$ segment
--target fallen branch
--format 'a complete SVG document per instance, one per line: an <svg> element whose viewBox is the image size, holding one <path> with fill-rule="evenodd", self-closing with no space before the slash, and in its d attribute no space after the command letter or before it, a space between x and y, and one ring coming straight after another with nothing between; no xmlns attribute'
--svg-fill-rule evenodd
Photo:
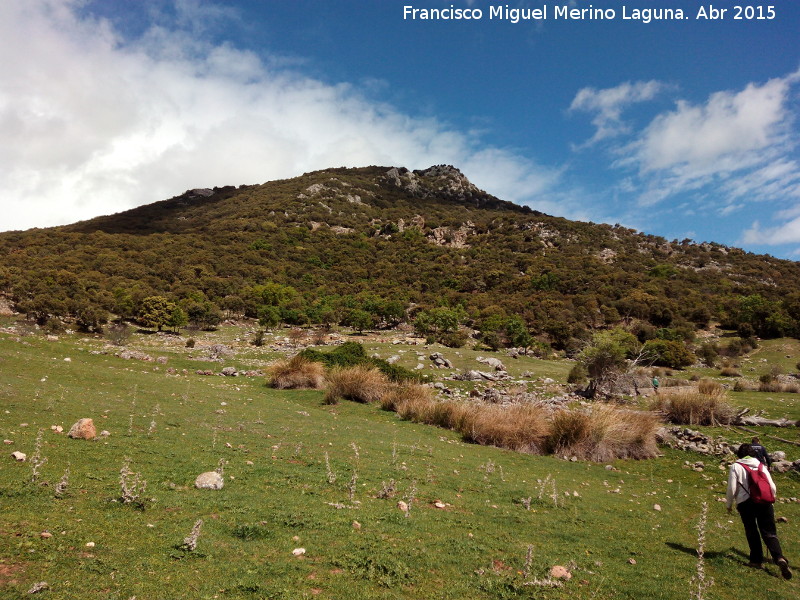
<svg viewBox="0 0 800 600"><path fill-rule="evenodd" d="M761 435L764 437L792 445L800 446L800 442L789 440L775 436L767 434L762 434L754 430L741 425L736 425L734 427L754 435Z"/></svg>

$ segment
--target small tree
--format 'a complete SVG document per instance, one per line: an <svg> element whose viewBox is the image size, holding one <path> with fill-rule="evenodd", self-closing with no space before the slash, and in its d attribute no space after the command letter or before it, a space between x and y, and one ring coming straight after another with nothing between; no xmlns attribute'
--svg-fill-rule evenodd
<svg viewBox="0 0 800 600"><path fill-rule="evenodd" d="M579 363L583 365L589 378L589 385L586 390L589 397L593 397L599 393L610 394L619 378L627 372L630 366L629 357L635 357L634 362L639 361L635 354L639 347L638 340L630 333L621 329L602 332L595 334L591 342L578 356Z"/></svg>
<svg viewBox="0 0 800 600"><path fill-rule="evenodd" d="M174 311L177 307L175 303L170 301L165 296L151 296L144 299L141 304L138 314L139 321L146 327L155 327L160 331L170 320Z"/></svg>
<svg viewBox="0 0 800 600"><path fill-rule="evenodd" d="M172 311L168 320L165 324L166 325L176 332L182 327L186 326L188 323L188 317L186 313L183 309L178 306L175 306Z"/></svg>

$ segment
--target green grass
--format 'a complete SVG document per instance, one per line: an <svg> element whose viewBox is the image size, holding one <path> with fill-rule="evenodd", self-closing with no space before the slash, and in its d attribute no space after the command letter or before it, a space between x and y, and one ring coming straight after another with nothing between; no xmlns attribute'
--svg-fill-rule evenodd
<svg viewBox="0 0 800 600"><path fill-rule="evenodd" d="M659 460L614 462L615 471L603 465L519 454L465 443L453 432L399 420L393 412L350 402L324 407L320 391L272 391L262 378L200 377L193 371L227 365L261 369L277 354L248 346L228 328L221 333L238 354L223 364L194 360L202 354L164 336L135 336L132 346L170 359L165 366L90 353L104 347L102 341L65 334L57 342L0 334L0 436L8 440L0 467L0 598L22 598L35 581L50 583L42 598L152 599L163 598L327 599L686 598L696 566L696 525L703 501L710 502L705 567L715 582L707 596L730 600L748 597L795 598L799 584L744 568L746 543L740 525L716 499L724 495L725 475L714 460L667 449ZM141 508L114 501L120 496L119 472L126 457L148 483ZM800 563L800 545L791 527L800 520L800 504L778 504L775 510L791 524L778 526L786 555ZM112 432L108 439L85 442L50 431L51 424L68 428L81 417L93 417L98 428ZM544 579L551 565L572 563L573 578L560 589L524 585L526 577ZM15 463L9 456L14 449L33 455L38 431L44 429L39 482L31 483L31 463ZM225 488L219 492L194 489L196 475L215 468L225 458ZM569 364L523 359L537 372L564 381ZM800 496L800 477L776 474L779 496ZM204 521L196 551L189 552L179 547L197 519ZM53 490L68 465L71 473L66 497L56 500ZM709 467L701 473L683 467L684 461L704 460ZM414 495L408 518L395 504ZM380 491L394 479L395 497L380 498ZM188 369L189 375L166 375L169 366ZM375 347L383 357L393 354L398 346ZM531 565L524 564L529 544L533 547ZM307 550L300 559L291 553L300 546ZM336 480L330 484L325 455ZM399 346L409 354L420 347ZM461 350L466 365L473 355ZM528 511L521 499L532 498Z"/></svg>

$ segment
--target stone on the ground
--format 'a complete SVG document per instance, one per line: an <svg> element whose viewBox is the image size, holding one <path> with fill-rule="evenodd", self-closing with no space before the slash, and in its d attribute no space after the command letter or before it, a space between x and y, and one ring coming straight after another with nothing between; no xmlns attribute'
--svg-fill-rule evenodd
<svg viewBox="0 0 800 600"><path fill-rule="evenodd" d="M222 475L215 471L211 471L200 474L195 481L195 487L199 489L209 489L218 490L223 488L224 482Z"/></svg>
<svg viewBox="0 0 800 600"><path fill-rule="evenodd" d="M11 455L13 459L19 462L23 462L27 459L27 455L24 453L18 451L14 451Z"/></svg>
<svg viewBox="0 0 800 600"><path fill-rule="evenodd" d="M90 440L96 438L96 430L92 419L88 418L82 418L72 426L67 436L74 439L83 439Z"/></svg>
<svg viewBox="0 0 800 600"><path fill-rule="evenodd" d="M550 573L550 577L554 579L560 579L567 580L571 579L572 575L568 569L564 566L556 565L551 568Z"/></svg>

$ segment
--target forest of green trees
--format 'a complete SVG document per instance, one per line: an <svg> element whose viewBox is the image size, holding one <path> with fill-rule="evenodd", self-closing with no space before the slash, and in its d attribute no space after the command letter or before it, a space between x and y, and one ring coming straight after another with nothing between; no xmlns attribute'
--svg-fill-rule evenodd
<svg viewBox="0 0 800 600"><path fill-rule="evenodd" d="M392 328L407 322L422 335L455 347L473 337L490 348L516 347L576 354L595 331L622 325L666 361L677 365L690 359L680 350L713 321L743 338L800 336L800 268L798 264L719 245L667 240L620 227L568 221L511 205L481 192L448 189L446 178L419 176L424 188L409 191L386 180L380 167L358 169L334 169L258 186L218 188L210 198L197 198L190 193L113 216L57 228L0 234L0 290L16 311L54 332L67 326L98 333L115 318L153 329L213 328L224 319L256 318L263 327L343 325L359 331ZM694 351L710 355L711 351L694 345Z"/></svg>

